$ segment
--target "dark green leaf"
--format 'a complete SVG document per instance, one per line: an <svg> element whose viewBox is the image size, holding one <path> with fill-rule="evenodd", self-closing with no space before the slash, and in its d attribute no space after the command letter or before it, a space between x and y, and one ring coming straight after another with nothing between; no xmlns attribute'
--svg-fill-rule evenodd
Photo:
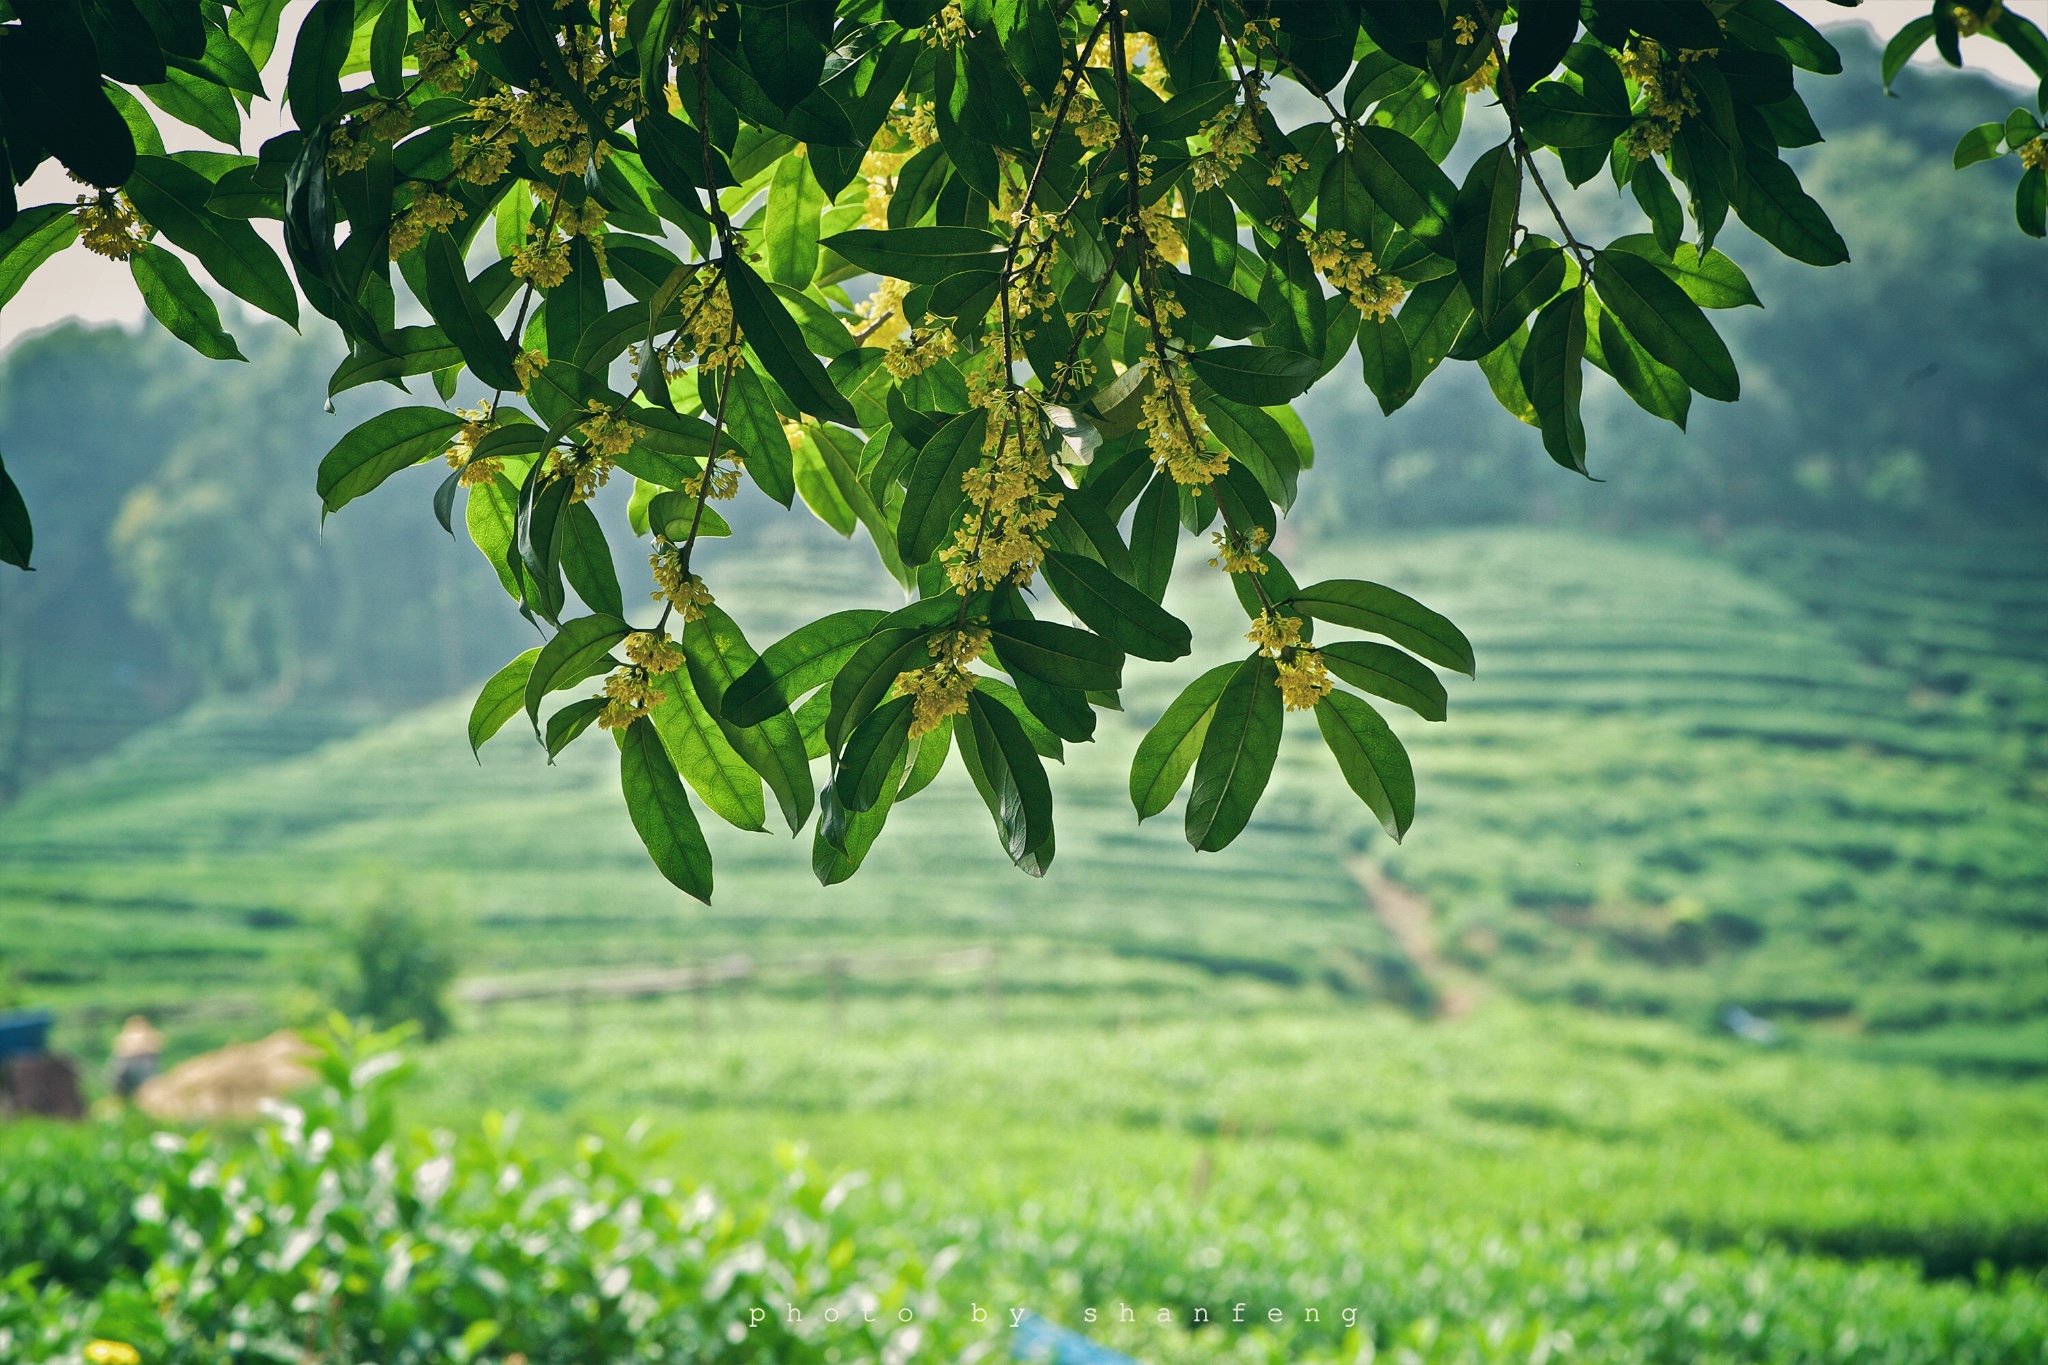
<svg viewBox="0 0 2048 1365"><path fill-rule="evenodd" d="M978 409L951 420L926 442L913 466L898 523L897 547L904 564L923 565L948 538L965 498L963 479L982 461L987 411Z"/></svg>
<svg viewBox="0 0 2048 1365"><path fill-rule="evenodd" d="M611 651L633 630L621 617L594 615L566 620L553 638L541 649L527 680L524 696L525 707L537 730L539 706L549 693L571 686L599 670Z"/></svg>
<svg viewBox="0 0 2048 1365"><path fill-rule="evenodd" d="M883 796L888 774L901 771L914 709L914 698L900 695L877 708L852 731L834 769L833 788L846 810L857 813L871 810Z"/></svg>
<svg viewBox="0 0 2048 1365"><path fill-rule="evenodd" d="M481 689L472 708L468 722L468 737L474 753L522 708L527 681L542 649L535 647L522 653L498 671Z"/></svg>
<svg viewBox="0 0 2048 1365"><path fill-rule="evenodd" d="M1505 142L1479 156L1469 171L1454 205L1456 259L1460 276L1481 318L1491 318L1501 307L1500 277L1508 252L1513 245L1520 203L1521 175L1512 144Z"/></svg>
<svg viewBox="0 0 2048 1365"><path fill-rule="evenodd" d="M1447 713L1447 694L1440 679L1425 665L1404 652L1387 645L1363 641L1339 641L1321 646L1319 652L1329 671L1344 682L1404 706L1431 721L1444 721Z"/></svg>
<svg viewBox="0 0 2048 1365"><path fill-rule="evenodd" d="M1934 20L1928 16L1921 16L1910 21L1899 30L1886 45L1881 60L1881 74L1884 87L1887 93L1899 72L1903 70L1914 54L1935 32Z"/></svg>
<svg viewBox="0 0 2048 1365"><path fill-rule="evenodd" d="M716 605L706 606L704 616L684 631L681 643L687 657L692 684L715 715L728 742L761 777L775 794L792 836L799 831L811 814L815 799L804 736L797 721L786 708L775 710L758 723L742 728L723 717L723 704L738 679L746 675L759 660L736 623Z"/></svg>
<svg viewBox="0 0 2048 1365"><path fill-rule="evenodd" d="M1542 310L1532 328L1519 365L1521 385L1538 418L1546 450L1557 463L1585 474L1586 439L1580 407L1583 385L1583 359L1586 347L1586 297L1583 285L1561 295Z"/></svg>
<svg viewBox="0 0 2048 1365"><path fill-rule="evenodd" d="M33 547L33 527L26 503L18 487L5 469L4 461L0 461L0 561L26 571L30 570Z"/></svg>
<svg viewBox="0 0 2048 1365"><path fill-rule="evenodd" d="M0 308L12 299L42 262L77 239L78 226L70 205L46 204L20 210L0 235Z"/></svg>
<svg viewBox="0 0 2048 1365"><path fill-rule="evenodd" d="M150 311L166 329L197 352L212 359L245 360L232 337L221 328L218 310L212 299L199 287L179 257L164 249L148 243L130 256L131 274Z"/></svg>
<svg viewBox="0 0 2048 1365"><path fill-rule="evenodd" d="M216 282L243 300L296 326L298 317L298 296L279 258L246 221L222 217L206 207L214 186L205 177L170 158L137 157L134 176L123 186L145 219L177 246L193 254Z"/></svg>
<svg viewBox="0 0 2048 1365"><path fill-rule="evenodd" d="M1829 266L1849 262L1848 248L1820 205L1805 193L1792 169L1783 162L1772 158L1753 158L1747 163L1730 200L1742 223L1791 258L1816 266Z"/></svg>
<svg viewBox="0 0 2048 1365"><path fill-rule="evenodd" d="M1405 230L1443 256L1454 254L1448 241L1457 188L1423 149L1410 138L1391 128L1371 124L1361 129L1349 152L1355 173L1375 202Z"/></svg>
<svg viewBox="0 0 2048 1365"><path fill-rule="evenodd" d="M1086 557L1052 550L1041 563L1048 584L1059 598L1082 622L1119 649L1142 658L1160 661L1174 661L1192 652L1190 627L1098 562Z"/></svg>
<svg viewBox="0 0 2048 1365"><path fill-rule="evenodd" d="M856 426L856 414L828 379L823 367L809 348L802 331L784 303L739 255L721 258L735 316L747 342L768 373L801 411L828 421Z"/></svg>
<svg viewBox="0 0 2048 1365"><path fill-rule="evenodd" d="M1172 802L1202 748L1218 696L1241 665L1234 662L1212 668L1190 683L1152 726L1139 745L1130 771L1129 790L1132 802L1141 821L1164 810Z"/></svg>
<svg viewBox="0 0 2048 1365"><path fill-rule="evenodd" d="M919 284L933 284L962 271L993 268L1001 262L999 252L1006 242L994 233L978 228L954 227L915 227L890 230L856 229L824 238L821 245L835 251L862 269Z"/></svg>
<svg viewBox="0 0 2048 1365"><path fill-rule="evenodd" d="M1161 288L1183 306L1189 324L1212 335L1242 340L1264 331L1271 325L1271 319L1258 304L1222 284L1197 276L1183 275L1169 267L1161 271Z"/></svg>
<svg viewBox="0 0 2048 1365"><path fill-rule="evenodd" d="M1679 373L1690 386L1707 398L1734 402L1739 394L1739 380L1731 354L1697 304L1671 278L1650 261L1629 252L1596 251L1593 280L1602 301L1653 357Z"/></svg>
<svg viewBox="0 0 2048 1365"><path fill-rule="evenodd" d="M544 747L550 760L558 756L561 751L588 729L603 711L606 701L601 697L590 697L571 702L553 713L547 722L544 739Z"/></svg>
<svg viewBox="0 0 2048 1365"><path fill-rule="evenodd" d="M321 460L315 486L326 512L331 513L380 485L389 476L436 454L462 424L460 417L439 408L407 407L383 412L352 429Z"/></svg>
<svg viewBox="0 0 2048 1365"><path fill-rule="evenodd" d="M956 723L955 734L962 756L995 821L1005 852L1023 869L1042 876L1043 866L1030 856L1050 845L1053 835L1051 791L1043 765L1018 720L1002 705L985 697L978 690L969 694L969 709L965 724Z"/></svg>
<svg viewBox="0 0 2048 1365"><path fill-rule="evenodd" d="M1628 131L1631 121L1628 116L1606 111L1584 94L1561 82L1547 81L1535 86L1519 107L1529 135L1535 142L1558 148L1604 148Z"/></svg>
<svg viewBox="0 0 2048 1365"><path fill-rule="evenodd" d="M1194 352L1188 357L1192 369L1209 387L1228 399L1259 407L1286 403L1306 391L1320 370L1316 359L1274 346L1233 346Z"/></svg>
<svg viewBox="0 0 2048 1365"><path fill-rule="evenodd" d="M1122 686L1123 651L1111 642L1095 634L1052 622L1029 620L994 621L990 627L992 643L999 662L1014 676L1026 675L1054 687L1079 691L1116 690Z"/></svg>
<svg viewBox="0 0 2048 1365"><path fill-rule="evenodd" d="M1472 676L1475 672L1474 656L1468 639L1454 623L1401 592L1378 584L1357 580L1325 580L1303 588L1282 603L1331 624L1380 634L1435 663Z"/></svg>
<svg viewBox="0 0 2048 1365"><path fill-rule="evenodd" d="M1413 820L1415 792L1412 766L1404 747L1374 708L1362 699L1336 689L1314 707L1318 726L1348 784L1370 808L1391 837L1400 842Z"/></svg>
<svg viewBox="0 0 2048 1365"><path fill-rule="evenodd" d="M620 748L622 788L632 821L657 868L671 883L708 905L713 891L712 859L696 817L661 738L650 721L643 717L615 734Z"/></svg>
<svg viewBox="0 0 2048 1365"><path fill-rule="evenodd" d="M1217 696L1199 751L1184 821L1187 841L1199 851L1217 851L1227 846L1244 829L1269 780L1277 754L1283 726L1284 711L1274 663L1260 654L1235 666Z"/></svg>
<svg viewBox="0 0 2048 1365"><path fill-rule="evenodd" d="M460 352L477 380L496 389L516 391L522 387L512 365L512 348L477 295L463 267L459 251L449 232L439 230L429 233L423 248L427 303L435 320Z"/></svg>
<svg viewBox="0 0 2048 1365"><path fill-rule="evenodd" d="M1162 470L1152 478L1138 500L1132 521L1131 546L1135 586L1154 602L1162 600L1174 567L1180 530L1177 488L1169 476Z"/></svg>

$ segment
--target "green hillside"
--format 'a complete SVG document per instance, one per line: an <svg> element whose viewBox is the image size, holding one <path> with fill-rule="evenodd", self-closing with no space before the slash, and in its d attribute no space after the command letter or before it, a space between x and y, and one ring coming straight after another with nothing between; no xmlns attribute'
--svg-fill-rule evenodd
<svg viewBox="0 0 2048 1365"><path fill-rule="evenodd" d="M964 779L952 773L896 815L867 877L826 893L813 882L805 842L718 830L719 892L708 910L671 891L644 863L620 807L608 746L586 740L550 769L512 728L470 761L456 701L365 730L348 714L214 702L34 791L0 816L0 940L23 984L91 1030L130 1006L188 1003L204 1018L255 1020L306 1006L283 982L319 980L335 916L392 887L459 923L470 975L688 963L743 950L765 962L814 952L1001 944L1003 990L1112 1018L1135 996L1198 1001L1217 977L1244 976L1304 992L1379 996L1426 1012L1443 992L1502 991L1707 1024L1727 1005L1873 1046L2022 1069L2048 1062L2043 890L2048 880L2040 657L2048 645L2048 552L2025 542L1890 549L1779 535L1716 549L1528 529L1290 547L1309 573L1341 560L1418 593L1467 625L1480 655L1479 681L1453 680L1450 723L1400 722L1417 755L1422 810L1405 848L1386 841L1311 744L1286 746L1273 798L1244 840L1220 856L1187 853L1174 810L1140 827L1130 817L1123 776L1138 733L1168 698L1152 666L1133 667L1127 722L1068 752L1055 797L1109 814L1094 832L1077 820L1043 883L1010 872ZM859 549L791 542L782 575L734 609L768 639L787 589L816 574L865 574ZM1179 604L1216 658L1234 647L1237 609L1218 593ZM1434 924L1419 928L1403 886L1426 897Z"/></svg>

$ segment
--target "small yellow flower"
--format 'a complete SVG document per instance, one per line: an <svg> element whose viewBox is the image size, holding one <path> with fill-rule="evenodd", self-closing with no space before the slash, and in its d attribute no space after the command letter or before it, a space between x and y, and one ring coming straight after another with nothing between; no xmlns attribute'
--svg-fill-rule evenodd
<svg viewBox="0 0 2048 1365"><path fill-rule="evenodd" d="M1950 10L1960 37L1970 37L1994 26L2004 17L2003 0L1993 0L1981 17L1967 6L1962 4L1953 5Z"/></svg>
<svg viewBox="0 0 2048 1365"><path fill-rule="evenodd" d="M1300 644L1303 623L1299 618L1281 615L1274 608L1266 608L1254 621L1246 636L1247 640L1255 644L1267 657L1278 658L1287 650Z"/></svg>
<svg viewBox="0 0 2048 1365"><path fill-rule="evenodd" d="M1311 709L1334 689L1334 684L1325 667L1318 651L1301 647L1278 663L1276 680L1286 709L1295 711Z"/></svg>
<svg viewBox="0 0 2048 1365"><path fill-rule="evenodd" d="M140 1365L141 1357L136 1348L126 1342L104 1339L94 1339L84 1348L83 1357L91 1365Z"/></svg>
<svg viewBox="0 0 2048 1365"><path fill-rule="evenodd" d="M943 50L952 50L965 42L970 35L958 0L947 0L945 6L926 25L921 35L926 45Z"/></svg>
<svg viewBox="0 0 2048 1365"><path fill-rule="evenodd" d="M1147 431L1148 448L1155 465L1165 470L1174 481L1182 486L1205 487L1228 470L1229 458L1226 452L1209 448L1210 433L1207 424L1194 403L1190 384L1179 366L1154 372L1154 382L1141 403L1141 424Z"/></svg>
<svg viewBox="0 0 2048 1365"><path fill-rule="evenodd" d="M955 353L956 345L951 331L945 328L916 328L886 351L883 363L890 373L898 379L908 379L923 373L943 359Z"/></svg>
<svg viewBox="0 0 2048 1365"><path fill-rule="evenodd" d="M548 359L540 350L526 349L513 359L513 367L522 391L547 367Z"/></svg>
<svg viewBox="0 0 2048 1365"><path fill-rule="evenodd" d="M1259 556L1270 540L1264 528L1254 527L1242 536L1221 532L1214 533L1212 539L1220 554L1209 561L1212 567L1221 567L1226 573L1264 575L1269 568Z"/></svg>
<svg viewBox="0 0 2048 1365"><path fill-rule="evenodd" d="M2031 170L2048 169L2048 135L2039 135L2018 147L2018 155L2022 166Z"/></svg>
<svg viewBox="0 0 2048 1365"><path fill-rule="evenodd" d="M1478 28L1477 22L1469 16L1461 14L1453 18L1453 27L1455 31L1455 43L1460 46L1470 46L1475 42Z"/></svg>
<svg viewBox="0 0 2048 1365"><path fill-rule="evenodd" d="M79 196L72 214L78 223L81 243L90 251L115 260L126 260L148 241L150 231L125 195L114 191L103 190L96 196Z"/></svg>
<svg viewBox="0 0 2048 1365"><path fill-rule="evenodd" d="M684 664L684 655L664 632L639 631L629 635L622 646L628 660L653 675L674 672Z"/></svg>

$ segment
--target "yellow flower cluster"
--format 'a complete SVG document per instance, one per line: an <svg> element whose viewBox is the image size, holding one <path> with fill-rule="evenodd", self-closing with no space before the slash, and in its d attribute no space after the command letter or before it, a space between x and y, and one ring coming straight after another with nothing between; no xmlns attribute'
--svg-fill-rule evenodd
<svg viewBox="0 0 2048 1365"><path fill-rule="evenodd" d="M96 1339L89 1342L82 1353L84 1360L90 1365L140 1365L141 1357L135 1347L123 1341L103 1339Z"/></svg>
<svg viewBox="0 0 2048 1365"><path fill-rule="evenodd" d="M1359 242L1341 229L1329 229L1314 233L1304 227L1299 235L1312 264L1332 285L1346 294L1363 315L1376 321L1383 320L1392 314L1406 296L1406 286L1399 278L1381 274L1373 255Z"/></svg>
<svg viewBox="0 0 2048 1365"><path fill-rule="evenodd" d="M639 631L628 636L623 645L623 651L630 662L653 676L673 672L682 667L684 662L683 652L670 639L665 632Z"/></svg>
<svg viewBox="0 0 2048 1365"><path fill-rule="evenodd" d="M457 409L464 422L445 453L446 463L461 472L458 482L461 487L471 487L491 481L501 470L502 462L499 457L474 458L474 450L483 437L496 426L492 402L486 398L475 409Z"/></svg>
<svg viewBox="0 0 2048 1365"><path fill-rule="evenodd" d="M1199 136L1207 140L1207 150L1196 159L1193 169L1193 184L1197 190L1213 189L1223 185L1246 157L1257 151L1261 141L1257 118L1264 105L1255 92L1245 102L1228 105L1204 124Z"/></svg>
<svg viewBox="0 0 2048 1365"><path fill-rule="evenodd" d="M856 326L853 319L846 319L848 330L858 335L863 335L868 342L885 346L904 336L908 330L908 323L902 313L900 306L910 287L909 282L884 277L872 295L855 305L854 312L863 325Z"/></svg>
<svg viewBox="0 0 2048 1365"><path fill-rule="evenodd" d="M1636 82L1644 95L1646 121L1635 123L1628 132L1629 153L1634 160L1644 160L1668 150L1683 118L1697 112L1697 99L1684 82L1680 68L1684 62L1707 54L1691 50L1680 50L1678 63L1667 63L1662 49L1654 40L1639 36L1621 56L1620 64L1625 75Z"/></svg>
<svg viewBox="0 0 2048 1365"><path fill-rule="evenodd" d="M1167 84L1169 74L1165 61L1161 58L1151 37L1141 33L1127 34L1125 50L1127 66L1141 83L1163 98L1168 97Z"/></svg>
<svg viewBox="0 0 2048 1365"><path fill-rule="evenodd" d="M329 142L328 165L336 174L360 170L369 163L379 146L394 143L412 129L412 109L402 100L376 101L361 113L348 119L335 128Z"/></svg>
<svg viewBox="0 0 2048 1365"><path fill-rule="evenodd" d="M956 343L951 331L943 327L913 329L901 340L890 346L884 356L884 366L892 376L900 380L911 378L923 373L941 360L955 353Z"/></svg>
<svg viewBox="0 0 2048 1365"><path fill-rule="evenodd" d="M115 191L101 190L97 196L78 196L73 212L82 244L90 251L115 260L126 260L148 242L151 232L125 195Z"/></svg>
<svg viewBox="0 0 2048 1365"><path fill-rule="evenodd" d="M1497 58L1493 55L1489 54L1476 71L1461 84L1462 91L1468 95L1482 95L1493 87L1499 70Z"/></svg>
<svg viewBox="0 0 2048 1365"><path fill-rule="evenodd" d="M1329 675L1319 652L1308 648L1300 648L1277 664L1277 686L1281 692L1285 709L1293 711L1312 709L1334 689L1334 682Z"/></svg>
<svg viewBox="0 0 2048 1365"><path fill-rule="evenodd" d="M1288 179L1309 169L1309 163L1305 157L1298 153L1290 151L1280 155L1268 176L1267 182L1269 186L1281 186Z"/></svg>
<svg viewBox="0 0 2048 1365"><path fill-rule="evenodd" d="M450 196L433 189L423 187L417 190L411 203L391 220L387 251L394 260L421 244L429 231L449 227L466 216L466 210Z"/></svg>
<svg viewBox="0 0 2048 1365"><path fill-rule="evenodd" d="M947 0L946 4L925 26L921 36L927 45L943 50L952 50L965 42L970 35L961 9L960 0Z"/></svg>
<svg viewBox="0 0 2048 1365"><path fill-rule="evenodd" d="M606 702L598 717L599 728L610 730L625 729L666 700L666 694L653 686L651 671L643 667L630 666L613 671L605 680L603 691Z"/></svg>
<svg viewBox="0 0 2048 1365"><path fill-rule="evenodd" d="M579 430L593 451L602 456L614 458L627 452L636 440L637 432L632 423L617 413L601 399L590 399L586 405L586 412L590 415L579 424Z"/></svg>
<svg viewBox="0 0 2048 1365"><path fill-rule="evenodd" d="M1089 81L1070 65L1066 68L1065 83L1072 85L1074 92L1068 104L1067 125L1086 149L1093 150L1113 144L1119 135L1119 127L1115 118L1101 103ZM1043 111L1049 121L1057 112L1057 102L1048 104Z"/></svg>
<svg viewBox="0 0 2048 1365"><path fill-rule="evenodd" d="M1992 27L2004 17L2003 0L1993 0L1981 17L1966 5L1956 4L1950 8L1959 36L1970 37Z"/></svg>
<svg viewBox="0 0 2048 1365"><path fill-rule="evenodd" d="M650 565L657 590L652 596L656 601L666 601L686 624L703 618L705 607L713 604L716 600L699 575L685 572L680 548L657 536L656 548L650 557Z"/></svg>
<svg viewBox="0 0 2048 1365"><path fill-rule="evenodd" d="M1477 39L1478 23L1470 16L1461 14L1454 17L1453 22L1455 41L1458 46L1471 46Z"/></svg>
<svg viewBox="0 0 2048 1365"><path fill-rule="evenodd" d="M1298 618L1282 615L1272 608L1265 608L1253 622L1245 637L1267 657L1279 659L1285 651L1298 647L1301 640L1302 621Z"/></svg>
<svg viewBox="0 0 2048 1365"><path fill-rule="evenodd" d="M914 700L909 734L913 740L937 729L947 717L967 713L969 695L978 684L978 676L965 667L988 649L989 631L976 627L938 632L927 641L927 652L936 662L924 668L900 673L894 683L898 693Z"/></svg>
<svg viewBox="0 0 2048 1365"><path fill-rule="evenodd" d="M1035 397L1022 389L992 386L969 397L988 413L982 460L964 476L962 485L972 512L940 556L952 584L963 591L1009 583L1030 585L1044 551L1038 536L1055 518L1063 493L1046 487L1053 473L1044 442L1044 423Z"/></svg>
<svg viewBox="0 0 2048 1365"><path fill-rule="evenodd" d="M1202 488L1226 472L1230 461L1226 452L1209 448L1210 431L1195 404L1185 372L1177 363L1154 371L1151 384L1142 402L1141 423L1147 430L1148 449L1156 466L1164 469L1177 484Z"/></svg>
<svg viewBox="0 0 2048 1365"><path fill-rule="evenodd" d="M546 367L548 362L546 356L538 350L526 349L514 358L513 367L522 392Z"/></svg>
<svg viewBox="0 0 2048 1365"><path fill-rule="evenodd" d="M511 17L516 8L516 0L476 0L475 4L459 12L466 27L477 29L482 37L491 42L501 41L512 33L514 24Z"/></svg>
<svg viewBox="0 0 2048 1365"><path fill-rule="evenodd" d="M720 370L738 362L742 352L742 338L734 319L722 272L707 265L699 269L679 293L676 304L685 321L677 339L668 346L664 354L666 372L672 376L681 374L694 362Z"/></svg>
<svg viewBox="0 0 2048 1365"><path fill-rule="evenodd" d="M2018 156L2023 167L2032 170L2048 169L2048 134L2038 135L2018 148Z"/></svg>
<svg viewBox="0 0 2048 1365"><path fill-rule="evenodd" d="M1225 573L1263 575L1268 571L1268 566L1259 556L1269 542L1269 535L1263 528L1253 527L1247 532L1240 534L1219 531L1211 535L1219 554L1209 560L1211 567L1220 567ZM1290 623L1298 630L1299 621Z"/></svg>
<svg viewBox="0 0 2048 1365"><path fill-rule="evenodd" d="M1140 211L1140 225L1159 260L1169 264L1178 265L1185 262L1187 255L1185 243L1178 223L1172 214L1171 197L1169 193Z"/></svg>
<svg viewBox="0 0 2048 1365"><path fill-rule="evenodd" d="M1013 224L1022 228L1008 286L1010 313L1017 319L1052 316L1061 304L1054 277L1054 268L1059 259L1059 239L1062 229L1059 216L1041 211L1019 209L1010 215ZM1022 334L1027 337L1033 333L1027 328Z"/></svg>
<svg viewBox="0 0 2048 1365"><path fill-rule="evenodd" d="M445 93L457 92L466 84L474 65L459 52L454 35L436 30L426 30L414 36L414 52L422 81Z"/></svg>

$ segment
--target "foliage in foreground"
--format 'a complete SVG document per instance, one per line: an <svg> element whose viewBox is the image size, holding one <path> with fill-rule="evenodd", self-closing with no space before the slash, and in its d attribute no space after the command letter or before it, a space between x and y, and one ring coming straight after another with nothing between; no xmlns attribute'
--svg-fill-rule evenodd
<svg viewBox="0 0 2048 1365"><path fill-rule="evenodd" d="M842 0L725 4L640 0L622 12L531 4L320 0L297 36L285 85L296 127L249 157L170 154L132 82L162 111L230 141L276 39L277 6L98 18L27 8L0 55L39 80L10 105L8 146L19 168L53 153L100 197L6 213L5 259L20 277L74 239L129 264L158 319L206 355L240 355L168 238L242 299L295 323L300 291L352 345L329 389L431 373L445 402L465 370L493 394L477 408L403 407L358 426L322 462L318 492L330 512L445 449L454 465L434 500L444 526L466 488L468 524L523 612L558 633L501 672L477 703L472 742L600 673L605 686L547 719L551 754L594 725L616 735L632 821L666 877L708 900L712 861L688 792L741 828L765 828L764 780L793 833L818 814L812 865L827 885L856 871L895 801L922 789L956 746L1014 864L1041 875L1056 849L1044 754L1093 736L1098 707L1116 707L1126 656L1172 661L1191 653L1190 629L1160 606L1180 533L1210 530L1251 623L1251 655L1192 682L1134 762L1131 799L1142 817L1165 809L1193 771L1185 831L1195 849L1222 849L1244 829L1271 776L1285 709L1310 710L1351 786L1397 839L1414 817L1414 776L1402 744L1360 691L1441 719L1444 691L1424 662L1471 673L1472 648L1452 623L1394 588L1347 578L1300 586L1267 548L1312 455L1287 404L1358 348L1366 382L1391 411L1447 359L1471 360L1561 465L1586 472L1580 397L1588 358L1646 410L1682 425L1694 394L1732 402L1741 384L1705 309L1756 302L1741 272L1711 245L1731 211L1785 255L1822 266L1848 259L1841 239L1778 153L1819 140L1792 71L1840 72L1839 55L1783 4L1409 5ZM921 599L900 612L836 611L757 654L691 563L744 476L786 507L798 496L846 534L864 524L889 571ZM1641 204L1651 230L1592 247L1575 236L1541 177L1535 150L1551 149L1574 184L1607 169ZM635 629L589 496L618 469L636 479L632 531L651 536L659 622ZM2027 21L1975 4L1937 4L1930 27L1946 51L1980 28L2047 68L2048 45ZM1512 130L1455 185L1438 166L1458 142L1466 97L1492 91ZM1329 117L1283 131L1264 95L1283 76L1322 101ZM0 503L6 557L27 564L28 520L9 484ZM1023 593L1040 580L1087 629L1035 619ZM252 217L281 218L297 284L250 226ZM1548 206L1559 240L1521 222L1525 181ZM465 260L489 220L499 257L473 278ZM395 326L400 281L434 325ZM1394 641L1316 643L1315 622ZM867 274L883 284L858 307L841 286ZM821 797L807 764L829 754L833 774Z"/></svg>
<svg viewBox="0 0 2048 1365"><path fill-rule="evenodd" d="M977 1209L949 1188L942 1202L863 1188L858 1176L827 1183L797 1157L765 1197L728 1201L659 1175L677 1161L656 1144L583 1139L557 1155L495 1119L473 1137L400 1133L389 1100L405 1069L382 1038L329 1039L320 1095L247 1138L162 1135L109 1162L136 1191L135 1262L75 1276L0 1265L0 1359L75 1362L92 1339L131 1343L145 1362L356 1360L439 1362L691 1360L959 1360L998 1348L1010 1308L1034 1309L1150 1360L1353 1361L1380 1352L1418 1361L1563 1359L1899 1362L2035 1360L2048 1340L2048 1293L2024 1277L1926 1284L1909 1265L1854 1265L1762 1248L1709 1253L1651 1233L1599 1238L1566 1223L1503 1234L1453 1215L1371 1220L1288 1178L1247 1203L1098 1175L1049 1185L1025 1203ZM1212 1323L1190 1331L1196 1306Z"/></svg>

